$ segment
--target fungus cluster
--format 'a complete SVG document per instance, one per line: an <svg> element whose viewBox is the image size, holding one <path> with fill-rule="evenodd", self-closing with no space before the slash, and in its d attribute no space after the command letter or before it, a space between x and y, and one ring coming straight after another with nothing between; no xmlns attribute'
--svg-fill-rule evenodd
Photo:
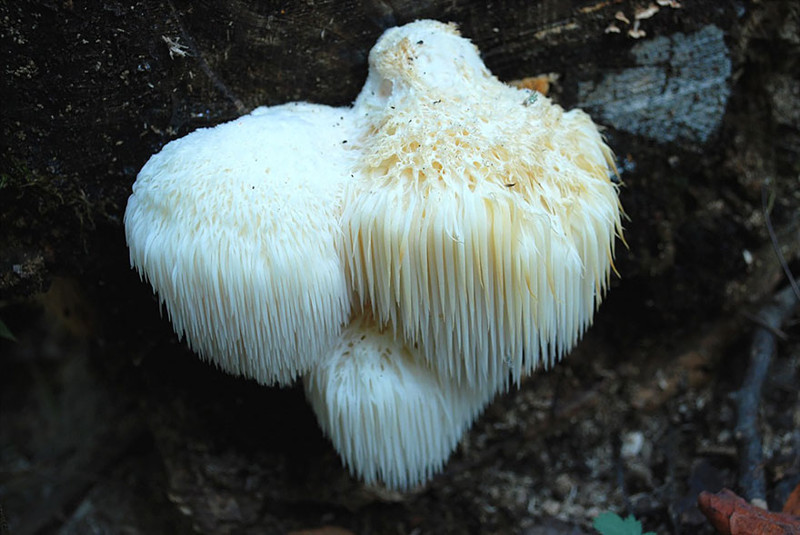
<svg viewBox="0 0 800 535"><path fill-rule="evenodd" d="M550 366L572 347L591 322L609 278L621 218L616 189L608 175L614 168L611 152L588 116L579 110L565 112L546 98L500 83L485 67L475 46L460 36L455 26L432 21L420 21L386 31L369 54L369 79L352 107L338 108L301 103L259 109L234 121L172 141L148 161L136 179L124 219L132 266L153 285L177 332L203 358L225 370L270 385L286 385L301 377L318 422L352 472L366 480L401 489L423 483L440 469L474 419L494 396L541 366Z"/></svg>

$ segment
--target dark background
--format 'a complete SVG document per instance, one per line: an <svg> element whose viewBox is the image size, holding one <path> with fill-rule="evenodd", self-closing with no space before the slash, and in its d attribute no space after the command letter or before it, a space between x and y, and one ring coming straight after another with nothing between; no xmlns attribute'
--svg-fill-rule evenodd
<svg viewBox="0 0 800 535"><path fill-rule="evenodd" d="M0 340L0 500L10 533L280 533L316 528L318 533L589 533L593 517L606 510L633 514L658 533L709 533L694 504L698 491L738 485L732 395L743 380L756 311L786 280L775 251L780 250L796 274L800 237L800 10L793 1L684 1L680 7L627 1L447 1L165 2L66 2L0 2L0 52L3 58L0 175L0 318L18 341ZM592 329L567 361L499 398L476 424L442 474L425 487L407 495L362 487L341 466L297 389L269 389L225 375L198 361L173 334L150 290L129 268L121 221L131 184L147 158L175 137L237 117L257 106L300 100L343 106L353 101L367 74L367 53L384 29L420 18L454 21L475 42L492 72L505 82L543 74L550 81L549 96L566 108L583 107L599 122L620 163L627 247L618 244L617 277ZM789 322L767 382L762 410L769 503L778 510L800 475L799 330Z"/></svg>

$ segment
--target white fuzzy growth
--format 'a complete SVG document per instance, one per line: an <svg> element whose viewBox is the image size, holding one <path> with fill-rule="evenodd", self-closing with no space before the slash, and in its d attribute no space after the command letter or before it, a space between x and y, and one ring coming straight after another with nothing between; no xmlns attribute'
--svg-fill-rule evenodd
<svg viewBox="0 0 800 535"><path fill-rule="evenodd" d="M214 128L200 130L170 143L150 159L139 174L124 217L131 263L152 285L166 309L176 333L185 337L192 349L230 373L253 378L264 384L286 384L310 367L331 344L349 317L349 296L340 255L335 247L344 178L349 177L353 157L342 142L350 137L348 110L301 103L257 110L247 116Z"/></svg>
<svg viewBox="0 0 800 535"><path fill-rule="evenodd" d="M451 27L428 20L388 31L371 52L369 78L354 107L356 119L369 136L356 169L357 180L347 190L343 222L348 276L362 304L411 344L418 344L438 374L479 387L504 388L510 375L516 382L540 364L551 365L571 348L591 322L606 287L620 218L616 189L608 178L612 157L591 119L579 110L566 113L543 96L531 100L530 93L505 86L487 72L474 47Z"/></svg>
<svg viewBox="0 0 800 535"><path fill-rule="evenodd" d="M371 319L360 318L353 321L344 331L338 345L304 379L306 395L322 428L351 471L369 484L381 481L390 488L405 489L423 483L440 470L457 445L461 437L489 400L492 394L457 386L452 379L438 378L421 357L393 337L391 332L380 332Z"/></svg>
<svg viewBox="0 0 800 535"><path fill-rule="evenodd" d="M451 25L423 20L387 31L371 51L369 77L352 110L301 103L255 110L252 114L212 129L198 131L169 144L140 171L124 217L131 263L153 285L176 330L201 356L228 371L268 384L286 384L303 373L306 391L321 426L352 471L371 483L379 480L401 490L422 483L441 468L474 418L496 392L542 365L549 366L571 349L591 322L608 282L621 215L615 187L608 178L614 162L594 123L582 111L565 112L546 98L500 84L483 65L476 48ZM343 330L353 301L363 312Z"/></svg>

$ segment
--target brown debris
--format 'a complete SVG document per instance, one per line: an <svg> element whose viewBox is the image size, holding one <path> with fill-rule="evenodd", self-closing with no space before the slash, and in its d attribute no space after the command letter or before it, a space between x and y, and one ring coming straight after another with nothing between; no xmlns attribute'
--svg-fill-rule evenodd
<svg viewBox="0 0 800 535"><path fill-rule="evenodd" d="M715 369L716 364L720 359L726 347L727 342L736 329L736 321L722 322L701 338L697 344L692 345L693 349L685 352L668 361L668 366L656 370L650 374L651 379L635 386L632 395L632 406L639 410L650 411L660 407L684 388L698 388L707 383L712 376L710 370Z"/></svg>
<svg viewBox="0 0 800 535"><path fill-rule="evenodd" d="M553 73L547 74L523 78L523 79L511 81L509 84L519 89L526 89L536 91L541 94L547 96L549 92L551 83L558 79L557 75Z"/></svg>
<svg viewBox="0 0 800 535"><path fill-rule="evenodd" d="M708 520L721 535L789 535L800 534L800 517L783 513L773 513L750 504L729 489L724 489L717 493L701 492L698 501L699 507Z"/></svg>

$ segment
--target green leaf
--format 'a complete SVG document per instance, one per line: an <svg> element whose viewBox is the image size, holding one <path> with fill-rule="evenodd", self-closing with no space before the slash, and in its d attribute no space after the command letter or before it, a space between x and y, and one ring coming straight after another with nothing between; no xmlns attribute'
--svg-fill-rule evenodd
<svg viewBox="0 0 800 535"><path fill-rule="evenodd" d="M10 330L2 320L0 320L0 338L7 339L16 342L17 340L16 338Z"/></svg>
<svg viewBox="0 0 800 535"><path fill-rule="evenodd" d="M656 535L652 532L643 534L641 522L637 520L632 515L623 520L617 513L610 512L600 514L596 517L593 523L593 527L602 535Z"/></svg>

